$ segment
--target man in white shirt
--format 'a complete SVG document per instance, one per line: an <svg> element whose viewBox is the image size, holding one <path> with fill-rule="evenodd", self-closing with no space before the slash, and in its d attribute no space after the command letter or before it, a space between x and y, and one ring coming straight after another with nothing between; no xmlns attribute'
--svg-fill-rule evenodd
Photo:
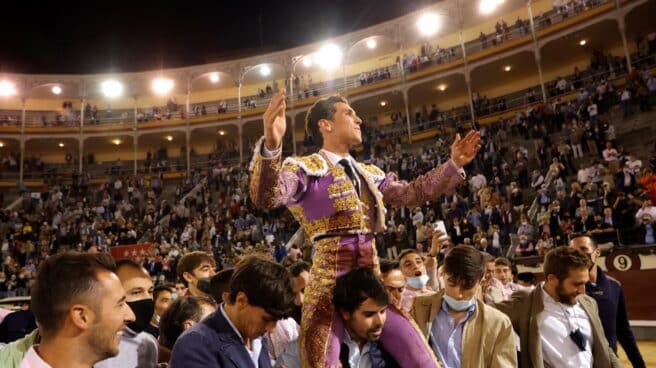
<svg viewBox="0 0 656 368"><path fill-rule="evenodd" d="M134 321L136 317L126 302L126 294L115 272L115 265L111 257L106 254L61 253L49 258L40 266L32 293L32 310L39 323L40 344L31 346L20 364L19 368L80 367L90 367L98 361L115 356L119 353L119 340L126 325Z"/></svg>
<svg viewBox="0 0 656 368"><path fill-rule="evenodd" d="M523 290L515 293L510 300L495 304L495 306L510 318L514 328L520 337L521 348L520 367L542 368L546 367L597 368L621 367L620 362L610 348L601 323L596 302L585 294L585 285L589 280L589 270L593 264L589 256L581 250L567 247L559 247L551 250L546 254L543 267L545 276L545 282L531 291Z"/></svg>
<svg viewBox="0 0 656 368"><path fill-rule="evenodd" d="M642 219L643 215L649 215L652 219L656 219L656 206L653 206L652 201L648 199L643 202L642 206L637 212L635 216L635 217L638 221Z"/></svg>

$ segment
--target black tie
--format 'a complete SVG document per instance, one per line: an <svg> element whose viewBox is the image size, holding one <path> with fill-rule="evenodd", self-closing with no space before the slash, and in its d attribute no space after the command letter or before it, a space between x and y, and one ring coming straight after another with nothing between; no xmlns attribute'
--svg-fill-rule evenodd
<svg viewBox="0 0 656 368"><path fill-rule="evenodd" d="M357 194L360 195L359 181L356 177L352 167L348 159L343 159L339 161L339 162L343 167L347 175L348 175L352 182L355 188Z"/></svg>

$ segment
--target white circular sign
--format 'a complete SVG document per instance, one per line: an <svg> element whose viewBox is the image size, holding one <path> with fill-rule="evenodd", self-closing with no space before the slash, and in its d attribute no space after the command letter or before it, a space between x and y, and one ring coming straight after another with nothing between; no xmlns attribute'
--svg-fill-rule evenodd
<svg viewBox="0 0 656 368"><path fill-rule="evenodd" d="M632 265L632 261L630 257L624 254L619 255L613 259L613 265L617 270L622 271L627 271L631 269Z"/></svg>

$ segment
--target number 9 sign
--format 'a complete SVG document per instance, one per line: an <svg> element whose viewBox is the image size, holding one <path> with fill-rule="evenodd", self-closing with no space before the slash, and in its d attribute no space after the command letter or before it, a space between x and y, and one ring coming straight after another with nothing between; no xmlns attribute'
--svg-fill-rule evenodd
<svg viewBox="0 0 656 368"><path fill-rule="evenodd" d="M637 255L619 251L607 255L606 260L606 267L610 270L619 271L640 270L640 259Z"/></svg>

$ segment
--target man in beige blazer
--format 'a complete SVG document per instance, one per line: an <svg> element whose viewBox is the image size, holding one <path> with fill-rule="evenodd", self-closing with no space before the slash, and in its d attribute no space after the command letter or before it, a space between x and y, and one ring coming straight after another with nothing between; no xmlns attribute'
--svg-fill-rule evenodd
<svg viewBox="0 0 656 368"><path fill-rule="evenodd" d="M485 258L481 252L470 246L456 246L448 252L444 260L444 289L436 293L420 295L415 297L411 314L436 355L445 368L501 368L517 366L517 357L512 326L508 318L492 307L486 305L478 298L485 269Z"/></svg>
<svg viewBox="0 0 656 368"><path fill-rule="evenodd" d="M589 278L588 269L593 266L589 256L578 249L563 247L553 249L546 254L543 268L545 276L545 282L531 291L521 290L514 293L510 300L495 304L497 308L509 317L515 330L520 337L520 368L565 368L569 367L584 368L612 368L622 366L610 348L598 315L598 308L595 301L585 294L585 285Z"/></svg>

